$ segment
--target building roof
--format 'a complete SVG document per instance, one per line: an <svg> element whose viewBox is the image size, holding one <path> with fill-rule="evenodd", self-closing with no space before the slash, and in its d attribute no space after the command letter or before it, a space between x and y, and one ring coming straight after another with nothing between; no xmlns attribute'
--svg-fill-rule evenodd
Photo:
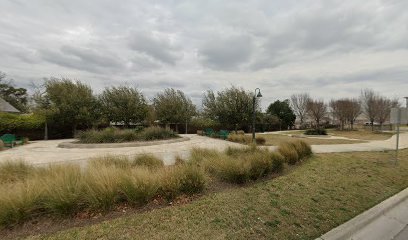
<svg viewBox="0 0 408 240"><path fill-rule="evenodd" d="M0 112L18 113L20 113L20 111L18 110L9 103L0 97Z"/></svg>

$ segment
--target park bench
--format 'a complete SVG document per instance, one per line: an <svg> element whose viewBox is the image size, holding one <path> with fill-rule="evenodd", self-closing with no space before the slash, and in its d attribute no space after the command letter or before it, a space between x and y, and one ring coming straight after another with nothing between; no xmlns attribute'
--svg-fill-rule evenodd
<svg viewBox="0 0 408 240"><path fill-rule="evenodd" d="M229 132L226 130L220 130L217 135L218 135L219 138L224 139L224 140L228 138Z"/></svg>
<svg viewBox="0 0 408 240"><path fill-rule="evenodd" d="M212 137L215 133L213 129L209 128L208 128L204 130L204 135L210 137Z"/></svg>
<svg viewBox="0 0 408 240"><path fill-rule="evenodd" d="M11 148L17 144L21 144L24 142L21 140L17 139L15 135L11 134L5 134L0 137L0 140L2 140L5 146L10 146Z"/></svg>

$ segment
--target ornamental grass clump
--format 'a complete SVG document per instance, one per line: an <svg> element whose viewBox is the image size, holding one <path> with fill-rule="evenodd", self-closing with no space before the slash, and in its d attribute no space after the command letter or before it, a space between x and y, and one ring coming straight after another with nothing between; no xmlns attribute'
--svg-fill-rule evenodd
<svg viewBox="0 0 408 240"><path fill-rule="evenodd" d="M283 156L285 160L288 164L293 165L297 163L300 159L298 152L293 144L289 142L284 142L280 144L279 145L277 151Z"/></svg>
<svg viewBox="0 0 408 240"><path fill-rule="evenodd" d="M157 169L165 166L162 160L152 155L144 154L142 155L136 156L132 162L132 166L141 166L146 167L150 169Z"/></svg>
<svg viewBox="0 0 408 240"><path fill-rule="evenodd" d="M0 184L19 181L26 179L29 175L33 174L35 171L34 167L21 160L13 161L9 160L4 162L0 163Z"/></svg>
<svg viewBox="0 0 408 240"><path fill-rule="evenodd" d="M128 172L126 176L122 178L119 184L119 190L123 195L124 199L123 200L135 206L141 206L145 204L157 195L158 190L160 186L159 182L155 174L146 168L140 168L136 169L133 169L129 172Z"/></svg>
<svg viewBox="0 0 408 240"><path fill-rule="evenodd" d="M171 130L166 129L158 127L149 127L142 130L134 129L122 129L111 127L109 127L102 130L91 130L83 131L79 132L76 136L80 143L117 143L137 141L144 141L161 140L175 138L179 136Z"/></svg>

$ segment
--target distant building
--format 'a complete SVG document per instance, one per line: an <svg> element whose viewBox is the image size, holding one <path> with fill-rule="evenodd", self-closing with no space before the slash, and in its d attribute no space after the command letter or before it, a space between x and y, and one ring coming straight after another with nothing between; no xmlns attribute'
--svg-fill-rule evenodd
<svg viewBox="0 0 408 240"><path fill-rule="evenodd" d="M14 107L9 103L0 97L0 112L15 113L20 113L20 111Z"/></svg>

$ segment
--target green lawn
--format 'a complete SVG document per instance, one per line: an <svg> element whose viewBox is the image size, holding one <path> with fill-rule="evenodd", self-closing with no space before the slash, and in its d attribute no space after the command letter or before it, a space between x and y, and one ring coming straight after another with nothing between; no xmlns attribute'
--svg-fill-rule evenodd
<svg viewBox="0 0 408 240"><path fill-rule="evenodd" d="M382 153L351 153L319 154L308 160L301 165L290 170L284 176L241 187L234 187L218 192L209 193L191 203L134 214L92 225L69 229L47 235L33 236L29 239L185 239L313 239L317 237L398 192L408 186L408 150L402 150L401 159L399 166L395 166L389 161L392 157L392 152Z"/></svg>

